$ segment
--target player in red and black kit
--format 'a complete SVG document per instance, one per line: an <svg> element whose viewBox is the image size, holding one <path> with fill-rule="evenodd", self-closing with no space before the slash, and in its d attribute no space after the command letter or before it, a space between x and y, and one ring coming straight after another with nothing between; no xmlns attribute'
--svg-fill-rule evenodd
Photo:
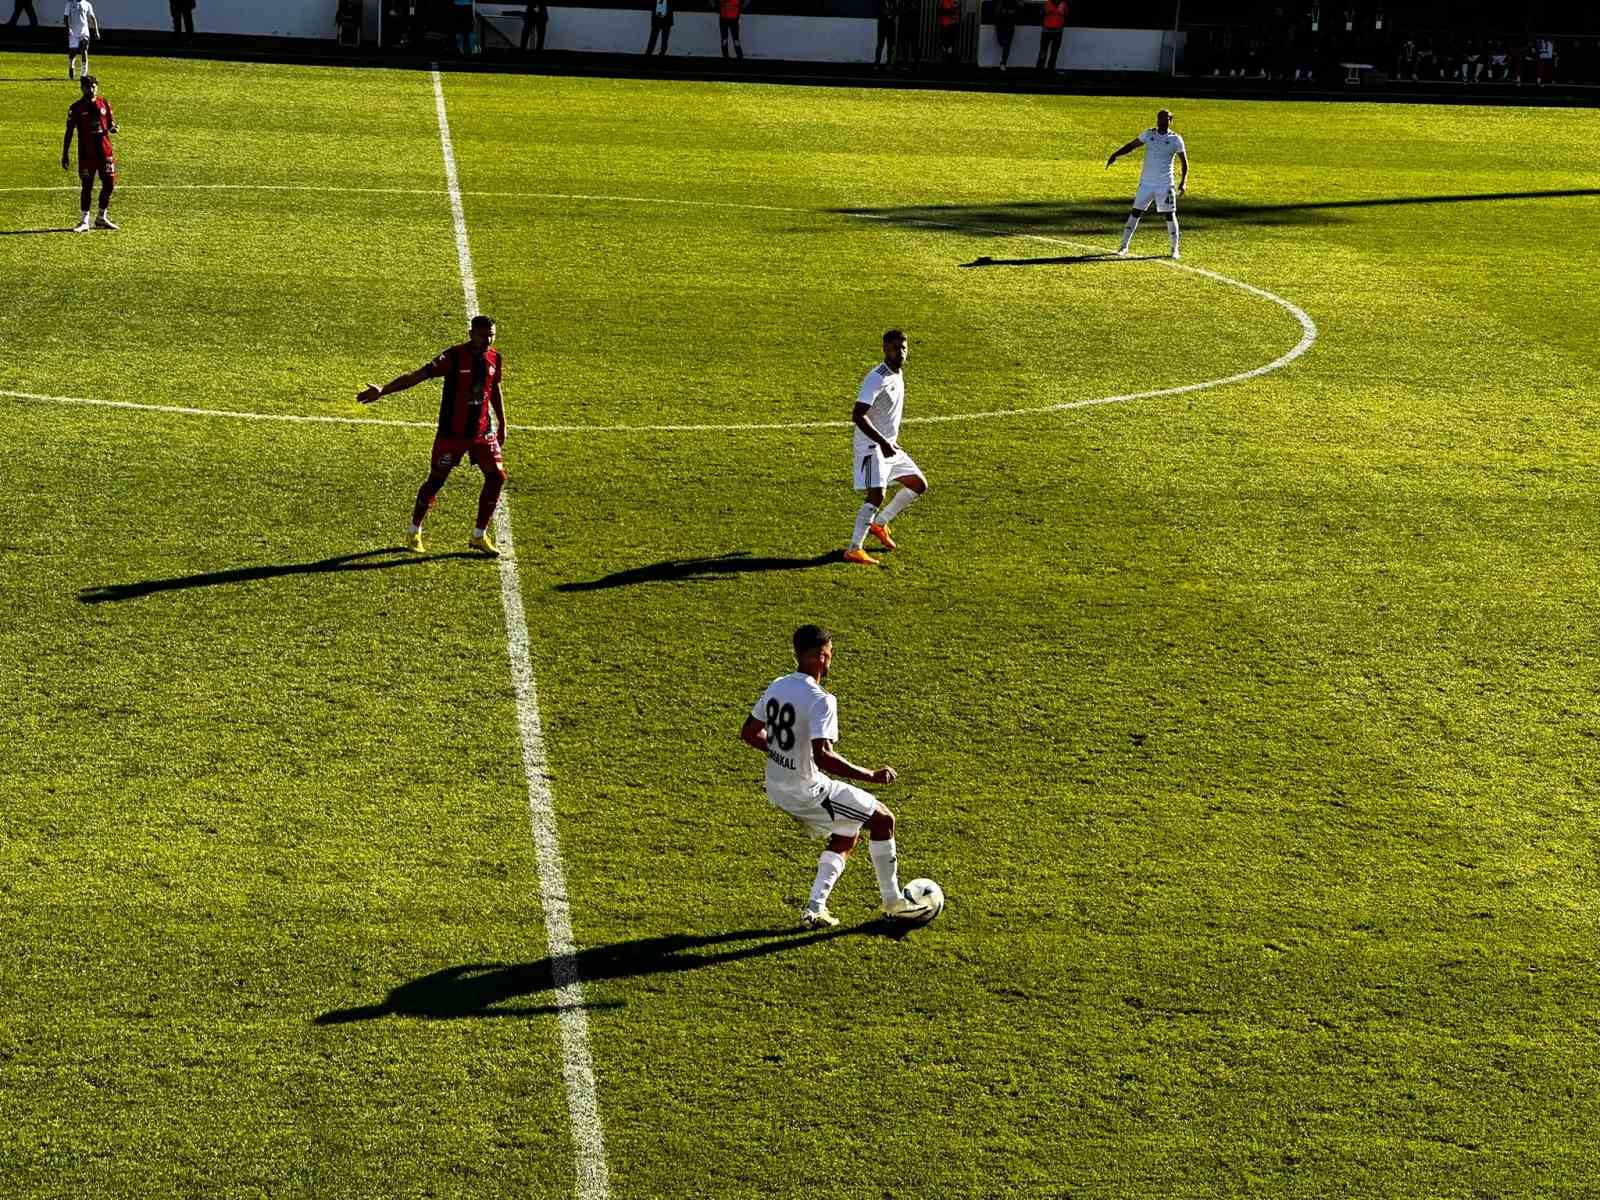
<svg viewBox="0 0 1600 1200"><path fill-rule="evenodd" d="M423 520L454 467L468 457L485 476L470 548L494 558L500 553L487 531L506 479L501 455L506 429L502 389L503 362L500 353L492 348L496 331L494 320L481 314L472 318L468 342L447 348L429 363L382 386L369 385L356 396L361 404L370 404L385 395L408 389L428 379L442 378L442 395L429 475L418 492L406 548L421 553ZM492 406L494 417L492 430L488 413Z"/></svg>
<svg viewBox="0 0 1600 1200"><path fill-rule="evenodd" d="M72 232L81 233L90 231L90 210L95 176L99 176L102 183L96 227L109 230L119 228L109 219L108 209L115 186L116 167L110 135L119 131L109 102L98 95L98 82L95 76L86 74L81 79L82 97L71 105L68 112L61 162L63 171L70 169L68 156L75 130L78 137L78 166L81 184L80 200L81 222Z"/></svg>

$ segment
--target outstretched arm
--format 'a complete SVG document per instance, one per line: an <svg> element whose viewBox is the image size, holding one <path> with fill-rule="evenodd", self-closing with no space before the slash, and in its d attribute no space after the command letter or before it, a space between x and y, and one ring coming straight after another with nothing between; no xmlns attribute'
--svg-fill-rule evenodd
<svg viewBox="0 0 1600 1200"><path fill-rule="evenodd" d="M1119 158L1129 153L1138 148L1141 144L1138 138L1136 138L1114 151L1107 159L1106 166L1108 169Z"/></svg>
<svg viewBox="0 0 1600 1200"><path fill-rule="evenodd" d="M357 394L357 400L363 404L371 404L383 396L408 389L429 378L429 373L423 368L398 377L383 386L369 385Z"/></svg>
<svg viewBox="0 0 1600 1200"><path fill-rule="evenodd" d="M886 784L894 782L897 773L891 766L884 766L872 771L867 770L852 763L834 751L830 741L824 737L812 740L812 757L817 767L831 775L876 784Z"/></svg>

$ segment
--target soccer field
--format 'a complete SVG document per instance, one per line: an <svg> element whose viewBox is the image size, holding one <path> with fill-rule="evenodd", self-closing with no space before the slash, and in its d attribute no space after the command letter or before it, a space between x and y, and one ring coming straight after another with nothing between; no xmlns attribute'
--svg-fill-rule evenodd
<svg viewBox="0 0 1600 1200"><path fill-rule="evenodd" d="M1600 151L1563 110L1169 101L1193 164L1178 265L1152 212L1126 260L1111 259L1139 162L1103 163L1164 101L453 74L441 78L475 292L505 354L512 567L466 553L479 476L458 470L429 520L426 555L400 549L439 403L432 383L361 409L353 398L463 339L468 312L433 74L100 57L95 68L119 121L117 231L75 235L77 183L57 162L69 84L57 56L4 55L0 84L0 414L9 430L0 539L0 1194L40 1197L1579 1197L1600 1191L1596 821L1600 710L1595 244ZM930 928L887 937L864 847L834 892L835 932L796 927L819 848L767 803L739 726L807 620L834 629L842 754L894 767L902 877L938 878L950 907ZM852 529L849 406L890 325L910 333L904 442L931 482L876 570L837 561ZM556 990L535 840L549 798L583 999ZM536 697L514 693L507 610L523 612ZM523 745L535 714L546 762L529 783Z"/></svg>

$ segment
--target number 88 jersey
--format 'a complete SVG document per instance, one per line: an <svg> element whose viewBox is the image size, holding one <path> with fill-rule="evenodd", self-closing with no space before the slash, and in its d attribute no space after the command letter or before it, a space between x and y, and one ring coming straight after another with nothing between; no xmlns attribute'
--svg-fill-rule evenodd
<svg viewBox="0 0 1600 1200"><path fill-rule="evenodd" d="M802 672L794 672L773 681L753 707L751 715L765 725L768 741L765 781L769 798L781 797L799 799L812 796L825 779L812 760L813 739L837 740L837 700L822 688L816 679Z"/></svg>

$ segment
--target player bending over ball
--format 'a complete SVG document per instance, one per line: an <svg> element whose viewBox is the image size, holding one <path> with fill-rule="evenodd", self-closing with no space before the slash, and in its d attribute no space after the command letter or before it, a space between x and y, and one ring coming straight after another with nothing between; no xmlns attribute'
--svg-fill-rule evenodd
<svg viewBox="0 0 1600 1200"><path fill-rule="evenodd" d="M1154 203L1158 212L1165 215L1170 241L1170 256L1178 260L1180 236L1177 214L1177 199L1184 194L1189 167L1183 138L1170 129L1172 113L1164 109L1157 113L1157 124L1111 154L1106 163L1107 170L1122 156L1144 145L1145 155L1139 184L1117 254L1126 254L1141 217ZM1182 174L1174 190L1172 178L1172 165L1174 157L1181 163Z"/></svg>
<svg viewBox="0 0 1600 1200"><path fill-rule="evenodd" d="M69 170L69 152L75 130L78 136L78 166L81 186L80 197L81 221L72 232L83 233L90 231L90 213L95 177L99 177L102 183L96 227L114 231L119 227L110 220L108 210L115 187L116 167L110 134L119 131L109 102L98 95L98 82L95 76L86 73L81 80L82 97L69 107L61 160L62 170Z"/></svg>
<svg viewBox="0 0 1600 1200"><path fill-rule="evenodd" d="M897 328L883 334L884 360L865 375L852 413L854 452L854 488L866 493L844 561L876 566L879 562L864 550L864 541L869 532L885 549L896 549L888 524L926 491L928 483L913 459L900 448L897 441L904 407L904 363L909 351L907 336ZM894 498L884 507L885 488L891 481L901 484Z"/></svg>
<svg viewBox="0 0 1600 1200"><path fill-rule="evenodd" d="M870 793L827 776L823 772L868 783L893 784L897 773L887 765L871 772L848 761L832 748L838 735L837 700L821 687L832 660L832 634L817 625L804 625L792 635L797 670L770 683L740 731L742 741L766 755L766 792L770 802L800 822L816 838L828 837L801 921L810 930L838 925L826 903L865 824L870 833L869 853L876 873L884 916L916 920L926 915L927 906L908 901L898 885L894 814Z"/></svg>
<svg viewBox="0 0 1600 1200"><path fill-rule="evenodd" d="M501 460L506 428L502 389L503 367L501 354L492 348L496 332L494 319L480 314L472 318L468 342L447 348L425 365L382 386L369 385L356 396L361 404L370 404L385 395L408 389L430 378L441 378L443 382L436 437L432 449L430 473L418 493L405 546L414 553L423 551L422 530L425 517L455 466L468 457L484 476L470 548L493 558L500 554L487 530L507 477ZM489 409L493 407L494 427L491 431Z"/></svg>

